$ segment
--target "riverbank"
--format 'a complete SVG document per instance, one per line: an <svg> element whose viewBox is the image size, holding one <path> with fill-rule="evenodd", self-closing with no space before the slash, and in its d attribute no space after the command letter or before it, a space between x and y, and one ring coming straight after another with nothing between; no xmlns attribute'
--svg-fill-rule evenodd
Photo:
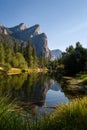
<svg viewBox="0 0 87 130"><path fill-rule="evenodd" d="M63 105L56 107L56 112L54 113L50 116L49 117L48 121L47 122L47 118L44 122L42 126L42 129L40 130L86 130L87 128L87 122L86 124L87 120L87 98L82 98L84 99L77 99L72 102L68 103L65 105Z"/></svg>
<svg viewBox="0 0 87 130"><path fill-rule="evenodd" d="M66 82L67 85L66 86L67 90L77 91L79 88L80 83L82 83L82 80L80 79L75 78L77 77L66 77L64 76L63 78Z"/></svg>
<svg viewBox="0 0 87 130"><path fill-rule="evenodd" d="M77 74L73 77L68 77L66 76L62 77L68 82L66 83L70 86L67 87L70 87L71 85L72 89L78 88L78 86L85 85L87 85L87 74L85 73L79 73Z"/></svg>
<svg viewBox="0 0 87 130"><path fill-rule="evenodd" d="M78 97L82 97L81 98L87 95L87 74L81 73L77 74L76 76L72 77L68 77L64 76L63 78L64 80L63 90L66 95L67 95L69 99L74 99Z"/></svg>
<svg viewBox="0 0 87 130"><path fill-rule="evenodd" d="M36 73L45 72L43 73L47 72L47 68L35 68L33 69L34 68L29 68L25 69L27 68L22 69L18 68L12 68L7 71L3 68L1 67L0 66L0 71L7 75L12 75L24 73Z"/></svg>

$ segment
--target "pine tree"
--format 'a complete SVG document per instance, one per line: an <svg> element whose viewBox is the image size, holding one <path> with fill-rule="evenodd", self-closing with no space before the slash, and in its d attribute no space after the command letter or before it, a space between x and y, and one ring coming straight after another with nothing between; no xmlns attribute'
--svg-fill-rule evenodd
<svg viewBox="0 0 87 130"><path fill-rule="evenodd" d="M4 49L3 44L0 43L0 64L4 64L5 60L5 53Z"/></svg>
<svg viewBox="0 0 87 130"><path fill-rule="evenodd" d="M33 63L33 67L36 68L37 66L37 61L36 50L33 44L32 46L32 51Z"/></svg>
<svg viewBox="0 0 87 130"><path fill-rule="evenodd" d="M12 50L8 47L5 52L5 61L6 63L10 63L11 65L12 57Z"/></svg>
<svg viewBox="0 0 87 130"><path fill-rule="evenodd" d="M24 57L23 56L20 52L17 52L13 58L12 65L14 66L12 67L23 68L27 67L27 64Z"/></svg>
<svg viewBox="0 0 87 130"><path fill-rule="evenodd" d="M31 67L32 65L32 59L33 61L32 56L32 51L30 42L28 41L25 48L24 52L24 56L28 64L28 67Z"/></svg>

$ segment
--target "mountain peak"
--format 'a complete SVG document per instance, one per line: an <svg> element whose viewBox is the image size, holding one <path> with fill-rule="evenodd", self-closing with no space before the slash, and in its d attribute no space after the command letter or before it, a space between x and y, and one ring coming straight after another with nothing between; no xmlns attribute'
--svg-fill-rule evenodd
<svg viewBox="0 0 87 130"><path fill-rule="evenodd" d="M20 23L19 26L20 30L25 30L27 28L25 24L24 23Z"/></svg>
<svg viewBox="0 0 87 130"><path fill-rule="evenodd" d="M25 30L27 28L25 24L24 23L20 23L20 24L15 26L11 28L8 28L12 31L15 32L19 32Z"/></svg>
<svg viewBox="0 0 87 130"><path fill-rule="evenodd" d="M40 34L40 25L38 24L34 24L36 25L32 26L29 28L28 29L36 33L34 34L36 35Z"/></svg>
<svg viewBox="0 0 87 130"><path fill-rule="evenodd" d="M25 27L27 26L23 23L21 23L13 27L9 28L0 26L0 34L10 35L12 37L24 42L26 45L26 43L29 39L31 43L32 44L34 45L36 49L36 53L39 58L42 53L43 53L43 55L47 58L51 59L52 56L51 53L50 49L48 47L48 39L46 34L41 32L40 31L40 25L38 24L36 24L30 27Z"/></svg>

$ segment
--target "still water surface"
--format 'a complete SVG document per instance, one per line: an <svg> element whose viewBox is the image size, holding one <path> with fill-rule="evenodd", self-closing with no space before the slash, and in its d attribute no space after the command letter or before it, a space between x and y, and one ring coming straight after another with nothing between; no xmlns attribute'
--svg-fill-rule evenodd
<svg viewBox="0 0 87 130"><path fill-rule="evenodd" d="M20 106L21 107L25 109L31 110L33 114L47 112L45 111L50 111L49 108L54 106L59 105L59 104L68 102L69 100L68 96L64 93L62 87L60 83L54 79L46 75L42 74L37 75L35 74L30 75L26 74L21 74L23 75L8 76L4 75L0 75L0 96L4 96L9 95L11 99L12 100L16 99L18 103Z"/></svg>

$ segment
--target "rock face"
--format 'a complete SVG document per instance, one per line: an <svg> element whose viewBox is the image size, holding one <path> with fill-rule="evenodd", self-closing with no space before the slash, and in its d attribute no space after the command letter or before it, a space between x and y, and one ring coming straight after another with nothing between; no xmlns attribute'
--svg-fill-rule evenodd
<svg viewBox="0 0 87 130"><path fill-rule="evenodd" d="M10 32L10 30L2 25L1 23L0 25L0 34L3 34L8 35Z"/></svg>
<svg viewBox="0 0 87 130"><path fill-rule="evenodd" d="M22 23L12 28L8 28L12 31L12 34L11 35L16 38L25 42L29 40L31 38L39 34L40 34L40 26L39 25L35 25L29 28L28 29L24 23Z"/></svg>
<svg viewBox="0 0 87 130"><path fill-rule="evenodd" d="M10 30L14 33L16 33L22 31L26 29L26 25L23 23L20 24L12 28L9 28L9 30Z"/></svg>
<svg viewBox="0 0 87 130"><path fill-rule="evenodd" d="M25 43L25 45L28 40L32 43L30 44L33 44L34 45L36 49L36 53L38 57L42 54L47 58L52 59L52 55L51 52L48 47L48 41L47 37L45 33L41 33L40 30L40 25L37 24L29 28L28 29L24 23L20 23L20 24L11 28L4 27L4 26L0 24L0 34L3 34L8 35L21 41Z"/></svg>
<svg viewBox="0 0 87 130"><path fill-rule="evenodd" d="M42 54L47 58L51 59L52 55L51 56L51 52L48 47L48 41L47 37L45 33L40 33L40 25L37 24L29 28L28 29L24 23L22 23L12 28L10 28L8 29L12 32L11 35L12 36L24 42L27 42L28 40L35 46L37 55L38 57Z"/></svg>
<svg viewBox="0 0 87 130"><path fill-rule="evenodd" d="M37 35L36 35L30 39L32 44L36 47L37 54L38 58L42 53L46 58L51 58L51 53L48 47L48 42L46 34L42 33Z"/></svg>
<svg viewBox="0 0 87 130"><path fill-rule="evenodd" d="M62 51L58 49L53 50L51 51L52 55L55 59L58 59L62 57Z"/></svg>

